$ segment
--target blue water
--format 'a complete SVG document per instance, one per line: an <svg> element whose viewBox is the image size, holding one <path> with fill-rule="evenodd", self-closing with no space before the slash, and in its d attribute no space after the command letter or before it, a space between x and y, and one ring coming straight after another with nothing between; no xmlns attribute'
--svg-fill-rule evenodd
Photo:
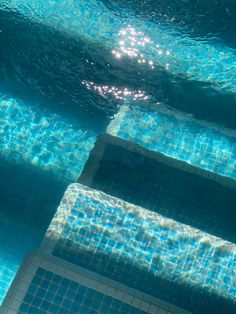
<svg viewBox="0 0 236 314"><path fill-rule="evenodd" d="M134 288L178 305L194 313L205 313L208 309L209 313L232 313L235 308L234 300L236 291L234 271L236 260L236 246L221 239L153 213L142 208L125 202L98 191L83 186L79 184L74 184L69 187L61 204L51 224L45 239L45 245L49 240L54 242L50 254L80 266L84 267Z"/></svg>
<svg viewBox="0 0 236 314"><path fill-rule="evenodd" d="M236 45L234 33L236 28L236 5L234 0L213 1L193 0L172 1L156 0L121 1L109 0L72 1L66 0L0 0L0 201L0 270L0 304L23 258L28 251L37 248L51 220L63 193L69 183L76 182L80 175L98 135L110 130L111 134L135 141L149 149L231 179L235 180L236 159L235 140L236 120ZM124 104L128 110L120 119ZM236 202L233 198L229 208L233 207Z"/></svg>
<svg viewBox="0 0 236 314"><path fill-rule="evenodd" d="M235 164L236 154L236 131L217 126L219 125L197 120L190 116L162 105L157 106L158 111L151 108L145 108L126 104L120 108L120 110L108 128L108 132L113 135L136 142L142 146L153 151L160 152L172 158L186 162L199 168L204 169L229 178L236 179L236 168Z"/></svg>
<svg viewBox="0 0 236 314"><path fill-rule="evenodd" d="M186 162L181 162L177 165L173 165L172 159L154 152L148 155L148 151L139 146L116 137L110 137L107 135L100 137L94 150L90 153L90 157L79 179L80 183L104 192L109 195L114 196L133 204L138 205L167 217L171 218L177 221L197 228L201 230L235 243L236 239L234 218L235 214L236 190L236 186L229 188L213 179L209 179L209 172L201 172L204 176L197 172L195 166L187 167ZM99 146L103 146L105 150L99 155ZM93 174L89 176L91 170Z"/></svg>
<svg viewBox="0 0 236 314"><path fill-rule="evenodd" d="M74 281L69 280L45 269L40 267L38 268L34 277L29 287L28 292L25 296L22 304L19 309L20 313L28 313L35 310L35 308L42 313L59 313L63 314L70 313L89 313L94 314L99 313L106 313L108 314L117 313L141 314L145 314L145 312L122 302L95 290L87 287ZM101 300L103 300L102 305Z"/></svg>

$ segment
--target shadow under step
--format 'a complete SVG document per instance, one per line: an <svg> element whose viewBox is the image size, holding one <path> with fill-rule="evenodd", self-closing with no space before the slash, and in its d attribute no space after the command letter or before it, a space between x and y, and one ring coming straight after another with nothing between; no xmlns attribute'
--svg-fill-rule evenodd
<svg viewBox="0 0 236 314"><path fill-rule="evenodd" d="M132 141L150 150L162 153L170 157L180 160L204 170L208 170L211 177L217 179L217 175L221 175L221 182L228 178L236 180L236 131L216 124L196 119L189 115L177 110L171 109L161 104L156 108L145 108L145 106L131 106L125 103L120 109L108 126L107 133L125 139Z"/></svg>
<svg viewBox="0 0 236 314"><path fill-rule="evenodd" d="M117 313L136 314L143 314L147 313L154 314L158 313L163 314L185 314L190 313L170 304L154 298L123 285L97 274L80 267L73 266L64 261L51 256L42 255L40 251L28 255L20 269L4 303L1 313L8 314L39 313L43 314L52 313L68 314L87 313L93 314L100 313L113 314Z"/></svg>
<svg viewBox="0 0 236 314"><path fill-rule="evenodd" d="M41 251L75 265L80 266L147 294L178 306L194 313L233 313L236 308L235 299L235 277L236 245L186 225L182 224L140 207L131 204L80 184L74 184L69 186L50 226L41 247Z"/></svg>
<svg viewBox="0 0 236 314"><path fill-rule="evenodd" d="M37 248L43 237L67 186L77 180L96 140L96 131L84 129L83 123L73 125L70 120L50 111L50 109L42 109L40 105L5 96L1 89L0 94L0 195L1 202L0 207L0 237L2 241L0 245L0 306L24 256L30 251Z"/></svg>
<svg viewBox="0 0 236 314"><path fill-rule="evenodd" d="M80 183L102 191L110 195L120 198L133 204L138 205L158 213L167 217L192 226L230 241L236 242L235 228L236 228L235 218L236 198L236 184L234 180L214 174L214 178L211 172L191 165L187 163L167 156L158 152L151 151L133 142L106 134L97 138L96 144L91 152L83 171L79 179Z"/></svg>

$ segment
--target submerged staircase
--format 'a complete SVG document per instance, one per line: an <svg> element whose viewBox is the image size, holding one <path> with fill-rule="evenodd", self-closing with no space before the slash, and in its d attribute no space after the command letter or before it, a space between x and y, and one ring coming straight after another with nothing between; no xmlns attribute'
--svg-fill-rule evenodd
<svg viewBox="0 0 236 314"><path fill-rule="evenodd" d="M86 301L86 297L95 299L98 307L105 309L100 311L95 309L93 313L185 313L185 311L172 305L171 302L194 313L233 313L235 306L235 269L236 245L186 225L182 224L140 207L131 204L80 184L74 184L69 186L53 220L46 234L39 252L32 255L26 260L8 294L2 308L3 313L30 313L37 310L41 313L54 313L53 309L57 307L59 313L78 313L80 308L85 307L84 313L89 313L91 299ZM114 300L123 302L120 310L112 308ZM104 295L113 298L112 303L106 299ZM138 298L140 302L139 306L135 305ZM94 297L95 291L100 292ZM80 285L83 287L80 294Z"/></svg>
<svg viewBox="0 0 236 314"><path fill-rule="evenodd" d="M211 143L230 143L231 156L234 152L234 137L225 132L219 132L216 140L209 138L214 132L208 128L202 130L209 142L202 141L203 149L209 146L210 160L208 155L203 155L202 163L196 164L196 160L188 159L185 154L174 155L169 147L168 153L161 150L164 140L150 133L148 150L145 133L150 132L149 125L156 131L154 115L151 121L137 115L132 128L127 121L122 107L122 113L116 116L107 129L107 133L98 137L78 182L69 186L51 223L39 250L28 257L19 272L2 306L3 313L41 313L113 313L184 313L188 311L194 313L226 313L233 314L236 309L236 279L235 270L236 256L234 211L236 198L234 172L231 159L220 158ZM190 150L200 150L201 145L194 141ZM172 143L180 139L179 134L172 138ZM134 126L140 130L134 135ZM186 151L183 144L178 150ZM123 121L123 132L120 131Z"/></svg>
<svg viewBox="0 0 236 314"><path fill-rule="evenodd" d="M23 72L24 80L9 72L1 88L0 101L0 113L5 119L0 121L1 140L0 145L1 158L27 169L17 174L27 182L21 189L26 192L42 169L47 175L45 190L50 196L50 203L26 204L43 218L42 208L51 209L53 196L57 200L62 190L69 186L38 251L29 254L22 265L5 299L0 311L5 314L26 313L105 313L193 313L232 314L236 313L236 234L235 210L236 206L236 131L214 124L202 121L191 116L160 105L153 110L124 101L106 130L107 120L100 130L86 131L81 109L80 121L75 125L54 112L54 107L44 110L36 105L8 96L9 77L14 80L13 89L16 93L29 87L30 81L35 82L39 98L73 108L87 106L87 94L77 82L83 78L80 68L89 73L93 73L97 55L110 53L113 49L115 54L125 53L119 45L120 39L125 43L128 39L119 37L124 22L99 1L82 1L88 13L85 20L79 1L69 6L62 0L55 5L51 2L25 0L21 3L14 0L1 2L0 9L4 14L1 38L19 73ZM208 83L216 94L222 90L230 98L229 102L209 103L206 121L215 121L235 129L235 108L231 102L231 93L235 92L234 68L231 64L235 58L231 50L224 46L197 42L189 37L179 42L174 30L164 27L156 31L153 39L159 48L144 44L139 53L144 55L145 67L149 63L159 69L148 74L146 68L139 69L150 83L155 78L161 79L168 76L177 81L182 91L189 85L188 79ZM14 236L9 241L11 248L9 259L0 271L0 298L5 295L21 261L22 255L12 262L15 245L19 238ZM129 55L124 55L127 63L117 65L117 59L110 60L120 82L125 86L126 64L137 70L134 59L128 61ZM44 235L43 227L36 235L32 226L26 243L21 243L26 252L31 251ZM42 35L51 39L52 45L48 51L41 53ZM51 68L56 69L56 84L46 80ZM109 81L106 61L100 69L105 81ZM46 194L35 184L33 194L43 198ZM200 111L196 102L185 111L195 114ZM177 52L173 54L159 46L161 40L161 46L170 45ZM212 60L207 67L194 67L199 61L206 65L206 59ZM85 62L86 50L97 51ZM24 53L20 54L18 50L19 39L24 45ZM221 63L230 70L223 77ZM136 17L131 20L138 28L142 26ZM10 232L1 228L1 240ZM186 58L187 47L191 47L191 58ZM145 33L134 41L149 39ZM162 77L159 68L166 70L167 74ZM15 46L5 44L12 38ZM124 32L135 32L129 26ZM92 102L96 103L97 97L91 95ZM30 219L25 222L27 229L31 223ZM22 30L19 38L15 28ZM24 216L28 217L29 212L24 208ZM97 22L102 25L98 34ZM61 14L63 23L57 23ZM67 62L62 62L66 52ZM199 58L199 50L205 58ZM172 68L166 65L172 60ZM28 71L33 63L35 69ZM205 94L200 99L209 99ZM187 109L179 104L178 109ZM85 107L91 116L90 107ZM153 93L159 82L153 86ZM83 100L78 102L82 92ZM14 265L11 274L8 269ZM63 80L65 72L68 80ZM11 222L11 231L15 225ZM96 12L100 12L98 20ZM149 25L143 31L148 31ZM194 92L198 95L198 88Z"/></svg>
<svg viewBox="0 0 236 314"><path fill-rule="evenodd" d="M96 144L90 153L90 156L78 181L83 184L106 193L163 215L185 224L187 224L209 233L216 235L232 242L236 242L235 231L235 220L234 220L236 200L236 182L230 178L223 177L207 170L201 169L186 162L172 158L161 153L148 150L138 144L118 137L106 134L98 137Z"/></svg>
<svg viewBox="0 0 236 314"><path fill-rule="evenodd" d="M49 110L44 110L39 106L7 97L0 91L0 188L0 221L1 225L0 236L2 240L0 244L0 280L0 306L20 265L25 254L38 247L43 237L67 186L76 181L82 171L83 167L96 140L97 132L85 129L82 122L75 125L71 124L69 119L65 119Z"/></svg>

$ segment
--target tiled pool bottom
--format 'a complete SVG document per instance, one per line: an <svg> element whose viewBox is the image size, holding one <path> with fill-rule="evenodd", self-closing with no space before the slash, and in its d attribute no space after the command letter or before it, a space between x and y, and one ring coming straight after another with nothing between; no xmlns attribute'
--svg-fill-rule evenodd
<svg viewBox="0 0 236 314"><path fill-rule="evenodd" d="M55 258L43 255L38 252L28 256L21 268L8 295L8 299L4 302L1 314L29 314L33 313L44 314L52 313L69 314L76 314L80 313L91 314L142 314L146 313L155 314L187 314L188 312L160 300L156 299L89 271L83 268L70 265L65 262Z"/></svg>
<svg viewBox="0 0 236 314"><path fill-rule="evenodd" d="M11 173L9 170L7 178L3 173L3 169L1 167L0 175L3 180L0 180L0 185L1 189L0 194L1 201L0 212L0 295L0 305L26 254L32 250L38 248L49 225L60 199L63 194L63 190L59 189L59 185L55 184L56 191L50 186L51 190L47 192L47 198L42 191L43 187L47 187L45 179L42 183L41 190L35 179L35 186L31 184L31 180L27 180L36 173L28 173L28 176L24 176L21 170L18 177L16 168L12 169L15 177L11 178ZM21 173L23 182L19 181ZM9 187L9 194L5 192ZM21 194L22 190L25 192ZM50 180L48 183L52 183Z"/></svg>
<svg viewBox="0 0 236 314"><path fill-rule="evenodd" d="M47 233L42 247L43 251L74 264L86 268L148 294L179 306L195 313L203 313L208 310L213 313L232 313L236 308L235 299L236 285L235 278L236 250L235 245L185 225L179 223L100 192L83 186L79 184L73 184L68 189L54 218Z"/></svg>

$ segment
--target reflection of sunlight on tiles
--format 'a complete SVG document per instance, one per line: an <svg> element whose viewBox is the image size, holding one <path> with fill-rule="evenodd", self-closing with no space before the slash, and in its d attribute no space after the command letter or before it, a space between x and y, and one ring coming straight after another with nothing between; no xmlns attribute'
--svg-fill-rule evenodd
<svg viewBox="0 0 236 314"><path fill-rule="evenodd" d="M41 109L35 106L28 106L13 99L2 99L0 102L0 149L1 157L9 161L20 164L25 163L29 163L34 166L50 171L61 180L67 182L72 182L76 181L81 172L96 138L93 132L79 129L74 127L66 120L57 115Z"/></svg>
<svg viewBox="0 0 236 314"><path fill-rule="evenodd" d="M188 162L193 165L231 178L236 179L236 134L234 131L221 128L211 124L195 120L189 116L176 111L170 110L165 107L160 105L158 110L154 111L140 107L135 106L131 108L127 106L122 106L119 113L115 117L108 127L108 133L136 142L148 149L161 152L171 157Z"/></svg>
<svg viewBox="0 0 236 314"><path fill-rule="evenodd" d="M97 190L92 189L79 184L73 184L68 188L46 235L42 248L55 256L80 266L91 268L101 274L117 280L140 290L139 277L142 270L149 275L161 277L184 286L192 286L200 289L200 294L205 292L214 293L229 299L234 299L234 272L236 253L236 245L186 225L180 223L108 195ZM142 285L143 289L155 296L156 285L150 282ZM152 278L143 276L142 281ZM102 267L105 263L106 267Z"/></svg>

